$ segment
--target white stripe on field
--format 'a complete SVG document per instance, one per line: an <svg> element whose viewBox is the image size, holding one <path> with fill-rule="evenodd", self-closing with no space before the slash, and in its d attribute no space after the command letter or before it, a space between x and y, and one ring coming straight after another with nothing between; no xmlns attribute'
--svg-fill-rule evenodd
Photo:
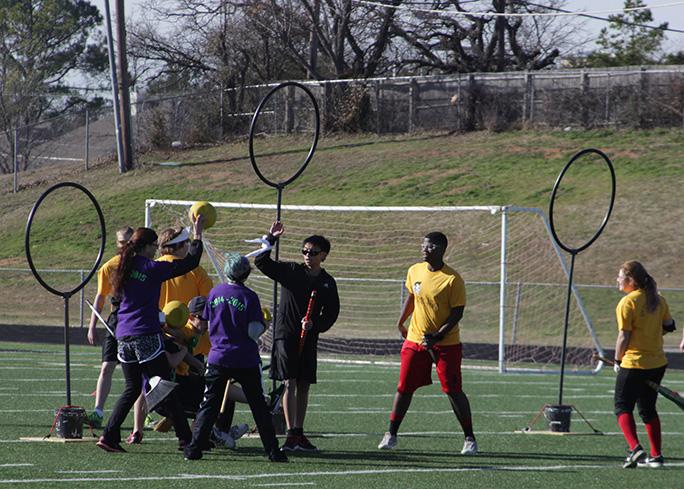
<svg viewBox="0 0 684 489"><path fill-rule="evenodd" d="M317 484L313 482L295 482L293 483L267 483L255 484L251 484L251 486L258 487L272 487L293 486L301 486L305 485L314 486Z"/></svg>
<svg viewBox="0 0 684 489"><path fill-rule="evenodd" d="M260 474L221 475L201 474L180 474L176 476L151 476L123 477L119 478L109 477L96 478L92 477L58 479L57 478L23 479L0 480L0 484L34 484L38 483L49 484L69 484L77 482L120 482L143 481L185 481L196 480L239 481L265 479L271 479L312 478L317 477L324 478L358 476L388 474L453 473L474 472L517 472L540 471L595 470L604 470L608 468L615 468L616 463L607 463L605 464L582 464L522 466L489 466L479 467L407 468L370 469L352 470L304 472ZM684 466L684 462L674 462L667 465L677 467Z"/></svg>
<svg viewBox="0 0 684 489"><path fill-rule="evenodd" d="M121 473L125 471L121 470L64 470L62 471L55 471L56 473L65 474L98 474L117 473Z"/></svg>
<svg viewBox="0 0 684 489"><path fill-rule="evenodd" d="M21 467L31 467L35 465L31 463L8 463L6 464L0 464L0 468L4 468Z"/></svg>

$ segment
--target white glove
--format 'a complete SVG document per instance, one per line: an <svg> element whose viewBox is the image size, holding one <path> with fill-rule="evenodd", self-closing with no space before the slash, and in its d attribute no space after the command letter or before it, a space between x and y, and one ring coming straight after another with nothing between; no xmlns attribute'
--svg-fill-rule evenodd
<svg viewBox="0 0 684 489"><path fill-rule="evenodd" d="M247 257L256 256L266 252L272 249L271 243L267 240L265 235L260 238L258 238L247 240L243 240L247 243L257 243L261 244L261 248L253 251L245 255Z"/></svg>
<svg viewBox="0 0 684 489"><path fill-rule="evenodd" d="M619 372L621 368L620 366L617 362L613 364L613 369L615 373L619 373Z"/></svg>

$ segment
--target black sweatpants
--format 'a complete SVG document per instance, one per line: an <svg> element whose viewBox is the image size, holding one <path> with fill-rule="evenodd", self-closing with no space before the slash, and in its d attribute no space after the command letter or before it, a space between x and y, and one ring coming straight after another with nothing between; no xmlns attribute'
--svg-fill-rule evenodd
<svg viewBox="0 0 684 489"><path fill-rule="evenodd" d="M621 368L618 373L616 379L614 399L615 407L615 414L618 416L623 413L632 413L636 404L638 407L639 414L643 422L649 422L657 416L656 405L658 393L646 383L647 379L659 385L668 365L653 369L635 369Z"/></svg>
<svg viewBox="0 0 684 489"><path fill-rule="evenodd" d="M269 454L279 448L272 420L264 396L261 381L260 367L248 368L228 368L213 364L209 364L205 375L206 387L204 397L197 414L190 444L186 449L186 454L202 452L200 447L206 446L209 440L211 430L219 414L228 379L233 379L241 385L246 397L258 429L265 452Z"/></svg>

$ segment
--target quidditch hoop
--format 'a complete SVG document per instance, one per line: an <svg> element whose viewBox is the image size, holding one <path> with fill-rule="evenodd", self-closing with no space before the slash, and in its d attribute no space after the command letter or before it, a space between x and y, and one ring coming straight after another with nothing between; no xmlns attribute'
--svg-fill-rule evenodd
<svg viewBox="0 0 684 489"><path fill-rule="evenodd" d="M613 209L616 191L616 178L614 168L612 163L605 153L597 149L589 148L576 153L565 166L559 175L554 185L550 201L549 212L549 218L551 231L554 239L559 246L567 252L573 254L577 254L586 249L600 236L608 222ZM610 202L605 215L600 225L592 237L584 244L578 247L571 247L562 242L557 233L554 221L554 206L558 189L564 176L572 165L580 158L591 153L596 154L600 156L608 167L611 177L611 193Z"/></svg>
<svg viewBox="0 0 684 489"><path fill-rule="evenodd" d="M275 188L283 188L297 179L306 168L313 156L318 142L320 126L320 114L317 102L311 91L305 86L296 82L284 82L271 89L261 101L258 106L255 112L250 125L248 145L251 163L255 172L262 181L268 185ZM259 170L253 148L254 134L257 126L257 122L263 109L274 94L280 90L291 86L303 90L311 101L314 111L315 126L311 146L307 155L300 167L291 177L279 182L275 182L269 179Z"/></svg>
<svg viewBox="0 0 684 489"><path fill-rule="evenodd" d="M106 241L104 217L99 204L91 192L81 185L73 182L62 182L51 187L40 196L34 205L29 215L25 232L25 251L27 260L30 268L35 278L45 289L54 294L62 297L67 298L73 295L84 287L90 280L98 268L103 256ZM30 250L30 233L33 220L38 209L48 195L63 187L72 187L81 191L90 199L96 210L99 217L101 241L97 257L91 270L79 285L72 290L64 291L57 290L51 286L42 278L34 265Z"/></svg>

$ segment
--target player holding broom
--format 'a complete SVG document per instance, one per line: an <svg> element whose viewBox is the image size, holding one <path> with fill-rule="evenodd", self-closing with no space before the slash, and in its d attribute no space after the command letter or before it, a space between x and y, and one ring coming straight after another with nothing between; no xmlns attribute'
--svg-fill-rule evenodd
<svg viewBox="0 0 684 489"><path fill-rule="evenodd" d="M664 460L661 449L661 424L656 410L657 392L646 384L649 380L659 385L667 367L667 360L663 348L663 334L675 331L675 321L671 318L667 302L658 292L656 283L640 262L630 261L622 265L618 274L617 281L619 290L627 295L620 300L616 309L618 332L615 349L615 369L617 373L614 398L615 407L618 423L629 446L630 452L623 465L624 468L633 468L638 465L656 468L663 466ZM650 457L647 457L638 440L633 412L636 403L640 416L645 426L650 445Z"/></svg>
<svg viewBox="0 0 684 489"><path fill-rule="evenodd" d="M305 263L277 262L270 258L270 252L262 253L255 258L255 266L268 277L281 284L282 294L275 327L270 377L284 382L283 406L288 438L282 447L283 451L319 451L304 434L303 426L307 408L310 384L316 384L317 350L318 335L332 328L339 314L339 299L335 279L320 266L330 252L330 242L322 236L314 235L303 240L301 252ZM285 232L282 223L276 222L270 228L267 239L272 245ZM310 321L305 318L313 289L317 292ZM306 332L300 354L300 343L302 329Z"/></svg>
<svg viewBox="0 0 684 489"><path fill-rule="evenodd" d="M410 405L413 394L419 387L432 384L431 375L432 363L436 363L436 368L442 387L464 432L465 440L461 453L465 455L475 455L478 449L473 430L469 401L462 389L461 369L462 351L458 324L463 315L466 301L464 282L458 273L442 261L449 241L442 232L431 232L425 236L422 245L423 262L409 268L405 285L409 294L402 310L397 326L405 340L401 352L400 377L390 417L389 429L378 446L379 449L391 449L396 446L398 429ZM409 329L405 329L404 322L412 315Z"/></svg>

